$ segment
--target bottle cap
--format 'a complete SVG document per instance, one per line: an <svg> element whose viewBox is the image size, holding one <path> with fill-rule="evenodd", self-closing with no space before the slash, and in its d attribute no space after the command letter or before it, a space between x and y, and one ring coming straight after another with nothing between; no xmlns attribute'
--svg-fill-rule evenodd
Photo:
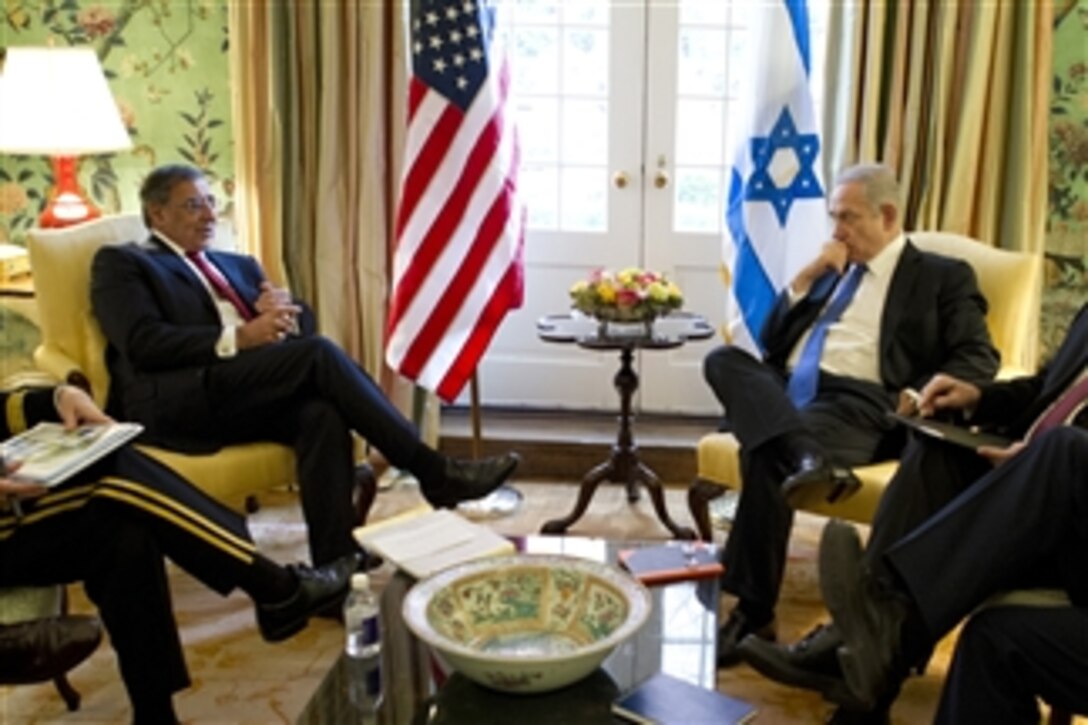
<svg viewBox="0 0 1088 725"><path fill-rule="evenodd" d="M370 588L369 577L366 573L354 573L351 578L351 588L354 590L365 590Z"/></svg>

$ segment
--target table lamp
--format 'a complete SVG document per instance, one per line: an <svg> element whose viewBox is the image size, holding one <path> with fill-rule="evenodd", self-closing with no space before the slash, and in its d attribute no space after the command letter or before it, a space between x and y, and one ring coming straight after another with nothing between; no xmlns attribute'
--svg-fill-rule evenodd
<svg viewBox="0 0 1088 725"><path fill-rule="evenodd" d="M52 156L54 184L39 220L40 227L62 227L99 217L101 213L81 190L77 177L78 155L110 152L131 148L132 144L95 53L90 47L9 47L0 70L0 153Z"/></svg>

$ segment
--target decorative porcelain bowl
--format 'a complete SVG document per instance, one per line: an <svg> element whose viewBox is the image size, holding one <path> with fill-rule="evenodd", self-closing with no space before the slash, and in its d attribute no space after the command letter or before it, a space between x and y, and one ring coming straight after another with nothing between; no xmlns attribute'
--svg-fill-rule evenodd
<svg viewBox="0 0 1088 725"><path fill-rule="evenodd" d="M650 614L651 596L642 584L616 567L578 558L548 555L518 555L478 559L445 569L417 583L404 599L403 619L411 630L440 654L449 665L477 683L499 690L518 693L543 692L563 687L592 673L615 647L639 629Z"/></svg>

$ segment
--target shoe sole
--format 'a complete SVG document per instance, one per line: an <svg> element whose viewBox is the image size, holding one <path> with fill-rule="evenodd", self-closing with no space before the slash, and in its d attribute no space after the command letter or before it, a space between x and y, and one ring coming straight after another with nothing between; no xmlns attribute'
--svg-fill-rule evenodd
<svg viewBox="0 0 1088 725"><path fill-rule="evenodd" d="M843 680L830 676L817 674L800 667L772 657L764 657L761 643L754 642L747 645L742 642L738 649L742 660L758 672L770 679L782 684L818 692L826 699L836 704L857 709L863 705L852 692Z"/></svg>
<svg viewBox="0 0 1088 725"><path fill-rule="evenodd" d="M873 706L887 679L886 668L870 645L876 638L865 613L859 584L862 579L861 560L862 547L856 528L833 519L825 528L821 541L819 556L819 579L822 596L844 641L837 654L846 684L852 692L857 702L867 709Z"/></svg>
<svg viewBox="0 0 1088 725"><path fill-rule="evenodd" d="M766 625L755 631L751 631L734 644L724 655L720 654L716 654L716 669L722 669L731 668L741 663L743 660L740 653L740 642L750 636L769 643L773 643L777 642L777 633L773 626L773 620L771 625Z"/></svg>
<svg viewBox="0 0 1088 725"><path fill-rule="evenodd" d="M280 642L292 637L307 627L310 619L316 616L320 612L334 603L343 595L342 591L322 598L314 604L310 614L288 625L272 631L263 631L262 635L267 642Z"/></svg>

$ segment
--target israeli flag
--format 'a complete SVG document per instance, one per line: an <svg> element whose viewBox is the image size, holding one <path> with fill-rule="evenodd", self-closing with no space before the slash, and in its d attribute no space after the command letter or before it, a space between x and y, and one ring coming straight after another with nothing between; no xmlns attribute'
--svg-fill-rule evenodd
<svg viewBox="0 0 1088 725"><path fill-rule="evenodd" d="M741 98L750 102L733 132L731 147L736 149L735 163L728 172L723 259L729 281L728 334L733 343L757 354L762 353L757 337L779 291L816 255L827 237L826 208L820 170L821 145L809 86L811 56L807 0L777 0L752 14L754 23L746 68L752 69L742 83Z"/></svg>

